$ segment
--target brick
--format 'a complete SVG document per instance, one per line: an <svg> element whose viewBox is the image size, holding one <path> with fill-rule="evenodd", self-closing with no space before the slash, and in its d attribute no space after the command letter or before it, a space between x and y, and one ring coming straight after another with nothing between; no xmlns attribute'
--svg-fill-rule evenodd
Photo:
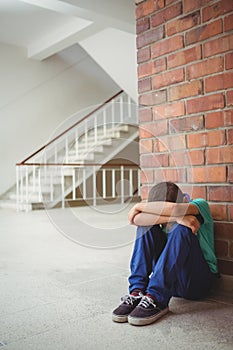
<svg viewBox="0 0 233 350"><path fill-rule="evenodd" d="M178 66L185 65L191 62L197 61L197 60L201 59L201 46L199 45L196 46L179 52L177 52L168 56L168 68L173 68Z"/></svg>
<svg viewBox="0 0 233 350"><path fill-rule="evenodd" d="M225 55L225 66L226 70L231 69L233 68L233 52L230 53Z"/></svg>
<svg viewBox="0 0 233 350"><path fill-rule="evenodd" d="M224 114L223 112L213 112L205 115L205 125L207 129L223 127L224 125L225 127Z"/></svg>
<svg viewBox="0 0 233 350"><path fill-rule="evenodd" d="M153 151L153 140L151 139L142 139L140 140L139 141L139 150L140 154L147 153L152 153Z"/></svg>
<svg viewBox="0 0 233 350"><path fill-rule="evenodd" d="M155 0L154 4L155 8L155 10L159 10L163 8L164 8L165 4L164 0Z"/></svg>
<svg viewBox="0 0 233 350"><path fill-rule="evenodd" d="M136 18L138 19L142 17L146 16L154 12L155 8L154 5L154 0L147 0L140 4L136 7Z"/></svg>
<svg viewBox="0 0 233 350"><path fill-rule="evenodd" d="M151 18L151 23L152 27L156 27L164 23L165 23L171 19L176 17L180 15L182 12L182 3L180 2L176 4L165 9L155 13Z"/></svg>
<svg viewBox="0 0 233 350"><path fill-rule="evenodd" d="M146 48L142 48L138 50L137 55L137 63L139 64L143 62L148 61L150 58L150 48L148 47L144 47Z"/></svg>
<svg viewBox="0 0 233 350"><path fill-rule="evenodd" d="M210 57L215 55L218 54L229 51L232 49L233 49L233 35L226 35L228 36L221 37L208 42L207 42L203 45L204 57Z"/></svg>
<svg viewBox="0 0 233 350"><path fill-rule="evenodd" d="M158 73L165 70L166 68L166 59L164 58L160 58L162 59L157 59L153 61L153 67L152 74Z"/></svg>
<svg viewBox="0 0 233 350"><path fill-rule="evenodd" d="M229 183L233 183L233 166L231 165L229 166L228 167L228 181Z"/></svg>
<svg viewBox="0 0 233 350"><path fill-rule="evenodd" d="M205 60L195 64L189 65L186 69L186 73L188 81L189 80L204 76L223 71L224 67L224 64L223 57L216 57L216 58Z"/></svg>
<svg viewBox="0 0 233 350"><path fill-rule="evenodd" d="M156 73L158 73L165 70L166 68L166 62L165 58L161 58L163 59L159 59L152 61L140 64L138 67L138 75L139 79L143 77L150 76Z"/></svg>
<svg viewBox="0 0 233 350"><path fill-rule="evenodd" d="M170 166L173 167L187 166L198 165L203 165L204 163L204 154L203 150L196 150L194 151L188 151L176 152L172 152L170 155Z"/></svg>
<svg viewBox="0 0 233 350"><path fill-rule="evenodd" d="M156 169L154 172L154 178L155 182L170 181L177 183L182 183L186 182L186 169L182 168L183 169L173 169L169 168L169 169L164 168L162 169Z"/></svg>
<svg viewBox="0 0 233 350"><path fill-rule="evenodd" d="M227 129L227 136L228 144L233 144L233 129L229 129L228 131Z"/></svg>
<svg viewBox="0 0 233 350"><path fill-rule="evenodd" d="M184 32L184 31L197 25L200 24L200 12L198 11L195 12L190 14L184 17L168 22L166 26L166 32L168 36L170 36L176 34L180 32Z"/></svg>
<svg viewBox="0 0 233 350"><path fill-rule="evenodd" d="M183 68L178 68L180 69L177 69L170 71L157 75L152 78L152 89L160 89L161 87L165 87L169 85L175 84L184 80L184 72Z"/></svg>
<svg viewBox="0 0 233 350"><path fill-rule="evenodd" d="M194 80L196 81L189 82L182 84L177 85L173 87L169 88L169 100L171 101L183 99L187 97L195 96L198 95L202 94L203 90L202 86L202 82L199 80Z"/></svg>
<svg viewBox="0 0 233 350"><path fill-rule="evenodd" d="M183 36L181 35L180 35L160 41L155 43L151 45L151 54L152 58L154 58L159 57L168 53L173 52L182 48L183 48Z"/></svg>
<svg viewBox="0 0 233 350"><path fill-rule="evenodd" d="M185 113L185 108L184 101L177 101L179 102L175 102L167 104L154 107L153 108L153 120L157 120L165 118L171 118L184 115Z"/></svg>
<svg viewBox="0 0 233 350"><path fill-rule="evenodd" d="M231 202L233 201L233 187L231 186L211 186L208 188L209 194L209 199L210 201Z"/></svg>
<svg viewBox="0 0 233 350"><path fill-rule="evenodd" d="M230 261L218 259L218 265L219 271L221 274L228 275L233 275L233 261Z"/></svg>
<svg viewBox="0 0 233 350"><path fill-rule="evenodd" d="M169 121L169 125L170 133L174 133L187 132L195 130L195 131L203 129L204 125L203 118L203 116L196 116L194 117L189 117L179 118L173 119Z"/></svg>
<svg viewBox="0 0 233 350"><path fill-rule="evenodd" d="M220 93L218 94L209 95L201 97L200 97L193 99L187 101L187 113L189 114L196 113L204 111L212 110L216 109L220 109L224 107L224 95Z"/></svg>
<svg viewBox="0 0 233 350"><path fill-rule="evenodd" d="M146 137L155 137L160 136L166 134L168 130L167 121L165 120L162 120L151 123L141 124L140 126L140 130L142 134L143 132L147 135L150 135Z"/></svg>
<svg viewBox="0 0 233 350"><path fill-rule="evenodd" d="M228 243L227 241L215 240L215 253L217 257L227 257L228 255Z"/></svg>
<svg viewBox="0 0 233 350"><path fill-rule="evenodd" d="M215 237L217 239L226 239L228 240L233 239L233 223L214 223L214 227Z"/></svg>
<svg viewBox="0 0 233 350"><path fill-rule="evenodd" d="M145 170L141 171L140 175L141 183L145 184L150 183L154 183L154 171L152 170L147 170L143 169Z"/></svg>
<svg viewBox="0 0 233 350"><path fill-rule="evenodd" d="M147 79L139 80L138 83L138 91L139 93L143 93L143 92L151 90L151 78L145 78Z"/></svg>
<svg viewBox="0 0 233 350"><path fill-rule="evenodd" d="M169 152L179 150L186 149L186 144L185 135L183 134L179 135L177 135L161 136L159 139L160 141L163 145L163 147L166 147ZM155 142L154 146L155 152L156 150L156 144Z"/></svg>
<svg viewBox="0 0 233 350"><path fill-rule="evenodd" d="M154 141L154 151L157 152L165 152L169 151L168 145L161 140L160 138L156 138Z"/></svg>
<svg viewBox="0 0 233 350"><path fill-rule="evenodd" d="M143 63L138 65L138 78L140 79L147 76L151 76L152 74L153 69L153 65L151 61L149 62Z"/></svg>
<svg viewBox="0 0 233 350"><path fill-rule="evenodd" d="M196 133L187 135L187 144L189 148L200 148L208 146L211 147L215 146L224 145L226 142L225 130L216 130L212 131L204 132L200 133Z"/></svg>
<svg viewBox="0 0 233 350"><path fill-rule="evenodd" d="M220 19L206 25L193 29L186 33L185 38L186 45L188 45L205 40L206 39L217 35L223 32L222 20Z"/></svg>
<svg viewBox="0 0 233 350"><path fill-rule="evenodd" d="M197 185L199 186L193 185L184 185L186 186L182 186L182 191L187 193L189 194L191 198L202 198L206 200L207 199L206 192L206 186Z"/></svg>
<svg viewBox="0 0 233 350"><path fill-rule="evenodd" d="M203 22L204 22L217 17L225 14L233 10L233 1L231 0L222 0L217 3L214 3L214 4L203 9L202 16Z"/></svg>
<svg viewBox="0 0 233 350"><path fill-rule="evenodd" d="M208 113L205 115L205 125L207 129L215 128L232 126L233 122L233 110L225 110L223 111Z"/></svg>
<svg viewBox="0 0 233 350"><path fill-rule="evenodd" d="M227 91L226 94L226 105L228 106L232 106L233 104L233 90L229 91Z"/></svg>
<svg viewBox="0 0 233 350"><path fill-rule="evenodd" d="M143 108L142 110L142 107L139 111L139 121L140 123L147 122L152 120L152 109L150 108Z"/></svg>
<svg viewBox="0 0 233 350"><path fill-rule="evenodd" d="M230 242L229 250L229 254L230 258L233 258L233 242Z"/></svg>
<svg viewBox="0 0 233 350"><path fill-rule="evenodd" d="M227 126L232 126L233 124L233 111L232 109L230 110L226 110L222 113L224 113L224 125Z"/></svg>
<svg viewBox="0 0 233 350"><path fill-rule="evenodd" d="M136 33L139 34L148 30L149 28L150 30L150 22L149 17L145 17L147 18L144 18L137 20L136 27Z"/></svg>
<svg viewBox="0 0 233 350"><path fill-rule="evenodd" d="M219 148L215 148L207 149L206 152L206 163L209 164L218 164L233 163L233 146L227 146Z"/></svg>
<svg viewBox="0 0 233 350"><path fill-rule="evenodd" d="M150 186L143 184L143 186L141 186L140 190L141 194L141 198L142 200L146 200L148 198L148 194L150 190L150 188L153 186Z"/></svg>
<svg viewBox="0 0 233 350"><path fill-rule="evenodd" d="M233 29L233 14L230 15L224 18L224 30L225 32L229 31Z"/></svg>
<svg viewBox="0 0 233 350"><path fill-rule="evenodd" d="M233 87L233 72L226 72L228 73L224 73L216 75L212 77L209 77L205 79L205 88L206 92L210 92L220 90L227 89L231 87Z"/></svg>
<svg viewBox="0 0 233 350"><path fill-rule="evenodd" d="M140 166L144 168L147 167L157 168L158 167L164 167L168 166L168 154L156 153L158 154L145 154L140 157Z"/></svg>
<svg viewBox="0 0 233 350"><path fill-rule="evenodd" d="M233 205L228 205L229 219L230 222L233 222Z"/></svg>
<svg viewBox="0 0 233 350"><path fill-rule="evenodd" d="M161 90L161 91L152 92L150 93L144 94L139 97L139 104L142 106L151 106L159 104L166 102L166 92L165 90Z"/></svg>
<svg viewBox="0 0 233 350"><path fill-rule="evenodd" d="M224 204L219 204L221 203L216 204L212 203L209 203L209 205L213 219L215 220L222 221L226 221L227 219L227 206Z"/></svg>
<svg viewBox="0 0 233 350"><path fill-rule="evenodd" d="M219 183L226 182L226 166L205 166L203 167L194 167L190 169L188 169L188 182L193 183Z"/></svg>
<svg viewBox="0 0 233 350"><path fill-rule="evenodd" d="M186 13L191 11L194 10L198 9L204 6L213 0L195 0L189 1L191 0L183 0L183 12Z"/></svg>
<svg viewBox="0 0 233 350"><path fill-rule="evenodd" d="M150 130L149 130L143 127L145 126L141 125L139 127L139 137L140 139L147 138L151 138L151 134Z"/></svg>
<svg viewBox="0 0 233 350"><path fill-rule="evenodd" d="M163 27L159 27L152 30L150 30L144 33L139 34L137 37L137 48L141 48L158 41L162 39L164 35L164 31Z"/></svg>

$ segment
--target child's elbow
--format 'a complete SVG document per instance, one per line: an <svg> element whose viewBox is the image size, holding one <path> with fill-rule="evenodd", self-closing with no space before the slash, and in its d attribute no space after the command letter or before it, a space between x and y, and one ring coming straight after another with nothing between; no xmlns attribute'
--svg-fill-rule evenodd
<svg viewBox="0 0 233 350"><path fill-rule="evenodd" d="M137 226L143 226L144 224L143 220L142 219L141 214L137 214L137 216L136 214L133 220L133 223Z"/></svg>

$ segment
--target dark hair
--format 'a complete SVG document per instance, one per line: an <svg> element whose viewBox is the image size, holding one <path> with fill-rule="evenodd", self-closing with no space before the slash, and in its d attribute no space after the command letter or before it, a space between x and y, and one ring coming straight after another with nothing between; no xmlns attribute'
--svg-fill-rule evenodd
<svg viewBox="0 0 233 350"><path fill-rule="evenodd" d="M148 200L149 202L156 201L164 201L178 203L182 203L183 201L184 195L180 188L174 183L172 182L162 182L152 187L149 193Z"/></svg>

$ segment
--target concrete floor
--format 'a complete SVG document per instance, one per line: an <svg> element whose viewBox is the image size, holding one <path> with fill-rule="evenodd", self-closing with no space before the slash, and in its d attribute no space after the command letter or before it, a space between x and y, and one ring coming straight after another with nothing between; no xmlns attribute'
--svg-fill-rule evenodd
<svg viewBox="0 0 233 350"><path fill-rule="evenodd" d="M116 205L112 207L102 207L97 211L91 208L59 209L48 211L37 211L26 213L16 213L12 210L0 210L0 344L0 348L8 350L43 350L136 349L154 349L167 350L174 349L187 350L191 349L200 350L233 350L233 299L214 296L204 301L195 302L174 298L170 301L170 312L156 323L143 327L135 327L128 324L118 324L111 321L111 312L119 304L120 296L127 292L128 268L135 228L127 224L126 214L129 208L122 208Z"/></svg>

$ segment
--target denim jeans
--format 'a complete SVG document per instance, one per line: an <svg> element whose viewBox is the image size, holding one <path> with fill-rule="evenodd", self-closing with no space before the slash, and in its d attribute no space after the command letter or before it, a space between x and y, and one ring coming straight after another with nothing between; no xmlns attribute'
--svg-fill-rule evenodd
<svg viewBox="0 0 233 350"><path fill-rule="evenodd" d="M163 306L167 306L172 296L195 300L205 297L211 287L212 274L208 265L203 255L197 236L193 234L190 229L182 225L174 225L167 235L158 224L151 227L137 227L137 234L131 261L130 265L131 269L131 274L129 278L129 291L138 288L151 295Z"/></svg>

